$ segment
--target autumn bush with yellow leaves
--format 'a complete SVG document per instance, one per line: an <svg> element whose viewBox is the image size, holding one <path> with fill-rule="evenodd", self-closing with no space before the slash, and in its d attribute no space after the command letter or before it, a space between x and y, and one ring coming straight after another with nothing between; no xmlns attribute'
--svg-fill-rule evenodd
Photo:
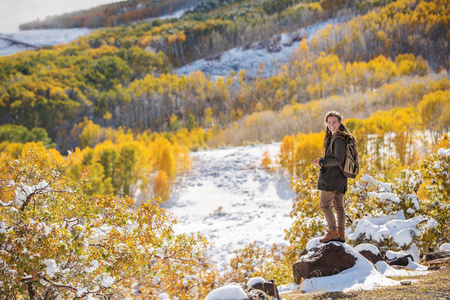
<svg viewBox="0 0 450 300"><path fill-rule="evenodd" d="M203 298L213 283L215 275L205 254L209 243L200 235L175 234L172 227L176 221L162 209L158 197L152 198L136 206L133 199L90 193L90 180L87 172L82 172L75 181L69 177L70 158L64 158L31 144L25 144L20 157L13 157L6 152L1 154L0 209L0 294L2 299L39 298L53 299L94 298L138 297L155 298L161 290L181 299Z"/></svg>

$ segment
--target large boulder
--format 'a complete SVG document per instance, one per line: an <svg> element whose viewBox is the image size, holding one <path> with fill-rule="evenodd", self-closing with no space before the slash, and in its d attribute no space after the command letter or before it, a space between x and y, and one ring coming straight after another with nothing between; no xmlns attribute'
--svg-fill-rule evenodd
<svg viewBox="0 0 450 300"><path fill-rule="evenodd" d="M322 277L337 274L354 266L356 261L356 257L346 251L343 245L339 242L330 242L326 244L320 244L308 250L303 251L302 255L298 261L293 266L293 270L294 280L296 284L300 284L302 280L314 277Z"/></svg>

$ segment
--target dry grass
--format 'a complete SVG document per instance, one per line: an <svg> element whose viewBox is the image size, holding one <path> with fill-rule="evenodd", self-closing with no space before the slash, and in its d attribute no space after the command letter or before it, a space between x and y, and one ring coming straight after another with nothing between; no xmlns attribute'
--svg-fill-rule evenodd
<svg viewBox="0 0 450 300"><path fill-rule="evenodd" d="M347 293L295 293L282 295L282 300L313 299L365 299L387 300L412 299L431 299L435 300L439 299L444 300L450 300L450 266L446 266L437 271L432 271L427 275L403 278L391 278L395 280L400 280L404 279L413 281L411 285L389 287L368 291L355 291Z"/></svg>

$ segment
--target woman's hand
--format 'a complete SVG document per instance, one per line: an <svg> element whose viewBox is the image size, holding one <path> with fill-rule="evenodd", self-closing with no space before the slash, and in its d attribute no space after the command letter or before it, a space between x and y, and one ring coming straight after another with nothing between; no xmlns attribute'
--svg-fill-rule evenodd
<svg viewBox="0 0 450 300"><path fill-rule="evenodd" d="M314 160L313 161L312 163L316 166L319 166L320 168L319 160L320 162L320 158L317 158Z"/></svg>

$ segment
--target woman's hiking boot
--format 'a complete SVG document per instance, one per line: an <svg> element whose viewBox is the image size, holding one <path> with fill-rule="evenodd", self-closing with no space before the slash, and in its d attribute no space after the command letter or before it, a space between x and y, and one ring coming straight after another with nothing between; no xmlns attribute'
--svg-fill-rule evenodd
<svg viewBox="0 0 450 300"><path fill-rule="evenodd" d="M339 241L340 237L339 231L338 230L332 231L329 230L324 238L320 239L321 244L322 243L326 243L332 241Z"/></svg>
<svg viewBox="0 0 450 300"><path fill-rule="evenodd" d="M338 241L342 243L345 243L345 232L343 231L339 231L339 233L340 237L339 237Z"/></svg>

